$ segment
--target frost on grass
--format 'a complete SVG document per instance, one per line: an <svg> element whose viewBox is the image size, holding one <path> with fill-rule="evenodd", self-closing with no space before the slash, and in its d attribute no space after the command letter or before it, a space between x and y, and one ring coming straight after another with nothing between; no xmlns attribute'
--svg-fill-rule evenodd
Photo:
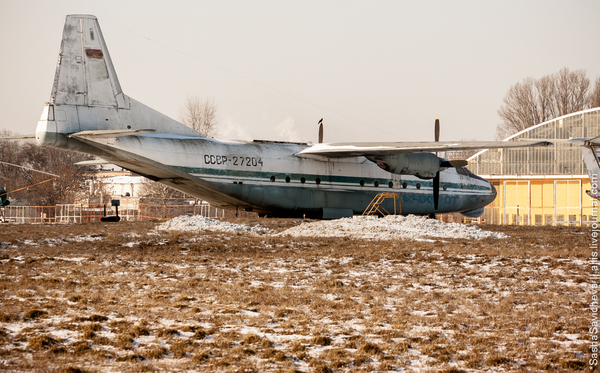
<svg viewBox="0 0 600 373"><path fill-rule="evenodd" d="M352 218L345 218L337 220L312 222L304 223L280 233L280 235L298 237L307 236L330 237L347 237L361 239L399 239L448 238L480 239L485 238L508 238L506 234L502 233L486 231L477 226L455 223L447 223L422 216L411 215L407 216L390 216L383 218L356 216Z"/></svg>

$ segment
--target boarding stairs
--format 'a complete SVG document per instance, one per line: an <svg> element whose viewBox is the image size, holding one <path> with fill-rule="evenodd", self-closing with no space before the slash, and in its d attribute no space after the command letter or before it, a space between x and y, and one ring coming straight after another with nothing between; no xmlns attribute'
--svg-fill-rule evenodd
<svg viewBox="0 0 600 373"><path fill-rule="evenodd" d="M401 206L400 193L388 192L384 192L376 195L365 210L362 215L365 216L379 215L384 216L391 215L392 213L387 211L382 205L387 199L393 199L393 203L394 209L393 214L397 215L401 214Z"/></svg>

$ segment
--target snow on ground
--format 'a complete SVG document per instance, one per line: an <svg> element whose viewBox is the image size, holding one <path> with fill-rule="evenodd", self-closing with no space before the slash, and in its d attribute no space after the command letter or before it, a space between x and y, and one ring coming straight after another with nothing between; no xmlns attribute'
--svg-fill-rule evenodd
<svg viewBox="0 0 600 373"><path fill-rule="evenodd" d="M289 229L279 234L294 236L347 237L373 239L388 239L403 238L407 239L438 238L466 238L470 239L495 238L508 238L507 234L485 231L476 226L454 223L447 223L421 216L390 216L383 218L358 216L336 220L305 223Z"/></svg>
<svg viewBox="0 0 600 373"><path fill-rule="evenodd" d="M346 237L362 239L398 239L457 238L475 239L490 238L507 238L507 234L485 231L477 226L454 223L447 223L434 219L412 215L406 216L390 216L383 218L356 216L352 218L345 218L336 220L324 221L306 222L274 235L298 237L305 236L316 237ZM210 230L214 231L260 233L268 233L268 230L258 225L253 227L225 222L199 216L181 216L164 223L156 228L161 230L198 231Z"/></svg>
<svg viewBox="0 0 600 373"><path fill-rule="evenodd" d="M241 224L234 224L218 220L212 219L199 215L194 216L181 216L174 218L159 225L156 229L161 230L192 231L203 231L207 230L211 231L234 232L263 233L269 231L259 225L252 227Z"/></svg>

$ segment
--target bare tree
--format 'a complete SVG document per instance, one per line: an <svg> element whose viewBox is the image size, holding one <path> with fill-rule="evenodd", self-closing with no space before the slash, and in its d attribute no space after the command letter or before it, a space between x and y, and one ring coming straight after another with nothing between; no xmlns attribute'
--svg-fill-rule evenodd
<svg viewBox="0 0 600 373"><path fill-rule="evenodd" d="M600 78L599 76L596 80L592 90L590 94L589 105L590 108L595 108L600 107Z"/></svg>
<svg viewBox="0 0 600 373"><path fill-rule="evenodd" d="M88 191L85 182L89 169L88 167L75 165L78 161L89 160L91 156L59 149L40 146L36 143L28 142L0 141L0 161L7 163L0 164L0 171L6 178L5 184L9 196L22 200L27 201L29 205L48 206L60 203L73 203L76 198L85 195ZM59 178L49 181L52 177L44 173L32 171L36 170L59 175ZM4 135L11 135L5 131Z"/></svg>
<svg viewBox="0 0 600 373"><path fill-rule="evenodd" d="M563 115L579 111L591 106L595 92L589 93L590 82L586 75L585 69L572 71L565 67L557 73L544 76L537 80L530 77L526 78L521 82L510 87L498 112L502 122L497 127L497 138L502 139L533 126Z"/></svg>
<svg viewBox="0 0 600 373"><path fill-rule="evenodd" d="M556 74L555 81L556 91L555 100L555 104L557 112L557 116L561 116L582 110L586 107L588 99L587 94L590 82L586 75L585 70L579 70L571 71L565 67Z"/></svg>
<svg viewBox="0 0 600 373"><path fill-rule="evenodd" d="M212 98L203 100L196 96L189 95L186 100L183 107L180 112L180 119L183 124L201 133L207 137L215 136L218 132L218 122L216 116L217 106Z"/></svg>
<svg viewBox="0 0 600 373"><path fill-rule="evenodd" d="M166 200L176 198L185 198L187 195L179 191L164 184L147 179L143 179L142 184L139 191L140 196L148 198L153 198L161 200Z"/></svg>
<svg viewBox="0 0 600 373"><path fill-rule="evenodd" d="M537 108L537 95L534 78L528 77L522 83L518 83L511 87L503 99L503 104L498 111L499 116L504 120L498 127L497 130L498 137L503 138L539 123L539 114Z"/></svg>

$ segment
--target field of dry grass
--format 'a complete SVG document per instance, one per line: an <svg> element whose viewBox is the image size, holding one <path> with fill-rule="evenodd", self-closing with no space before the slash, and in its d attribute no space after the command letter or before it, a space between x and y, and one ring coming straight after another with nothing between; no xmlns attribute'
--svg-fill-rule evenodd
<svg viewBox="0 0 600 373"><path fill-rule="evenodd" d="M100 372L105 371L300 371L304 372L387 371L572 371L586 368L586 265L589 241L587 228L547 227L484 227L510 234L510 239L411 241L375 241L321 238L293 238L224 233L177 233L154 230L155 222L55 225L2 225L0 248L0 371ZM239 219L235 223L260 224L276 231L301 223L297 220Z"/></svg>

